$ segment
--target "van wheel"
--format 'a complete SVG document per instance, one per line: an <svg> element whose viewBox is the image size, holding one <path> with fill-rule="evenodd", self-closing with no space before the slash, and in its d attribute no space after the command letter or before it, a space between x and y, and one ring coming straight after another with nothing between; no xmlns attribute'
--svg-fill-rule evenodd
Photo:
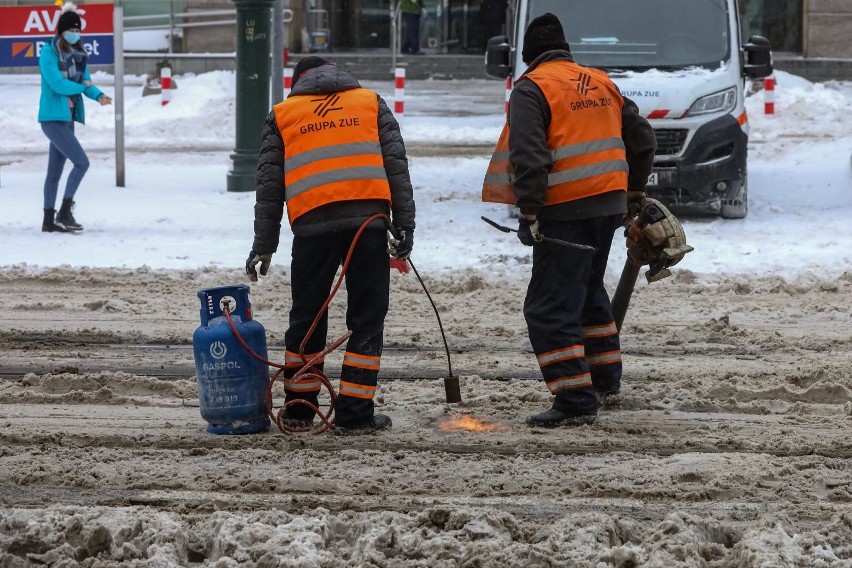
<svg viewBox="0 0 852 568"><path fill-rule="evenodd" d="M738 193L731 198L726 198L722 200L720 211L721 217L725 219L741 219L746 217L748 212L747 185L747 180L744 180Z"/></svg>

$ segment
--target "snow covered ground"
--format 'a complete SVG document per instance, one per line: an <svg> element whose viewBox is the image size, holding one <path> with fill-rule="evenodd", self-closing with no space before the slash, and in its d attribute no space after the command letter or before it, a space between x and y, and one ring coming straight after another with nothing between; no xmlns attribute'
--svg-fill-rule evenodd
<svg viewBox="0 0 852 568"><path fill-rule="evenodd" d="M88 123L77 132L93 163L77 195L76 217L88 228L80 235L41 234L40 227L47 142L37 123L38 76L0 76L0 121L4 130L0 146L0 190L5 212L0 228L0 266L24 263L35 268L61 265L170 268L202 266L239 267L244 261L252 240L253 194L224 191L235 136L233 72L217 72L175 77L178 86L169 105L162 107L157 96L142 97L141 77L126 78L126 188L116 188L113 108L87 104ZM709 218L684 221L689 241L696 249L679 266L699 273L800 274L838 274L852 268L852 170L852 85L847 83L814 84L779 71L775 116L764 116L762 92L747 98L747 108L751 124L749 216L741 222ZM493 230L479 220L480 214L506 221L504 207L480 203L479 194L491 144L496 140L502 124L503 84L494 80L412 81L407 84L404 134L409 150L419 218L414 261L427 272L475 266L499 271L512 267L512 259L529 253L513 238ZM392 82L365 83L392 102ZM93 80L113 95L112 77L98 72ZM620 266L624 251L616 245L611 266ZM285 229L280 250L287 254L289 238ZM287 262L279 252L276 263Z"/></svg>
<svg viewBox="0 0 852 568"><path fill-rule="evenodd" d="M760 93L746 101L750 119L750 213L746 220L686 219L688 241L696 247L665 281L638 285L621 337L625 368L621 395L604 405L595 424L578 428L530 429L523 419L551 403L527 339L521 308L530 260L529 249L480 222L480 214L506 221L504 207L479 203L480 182L503 119L503 84L495 81L409 82L404 123L420 222L413 257L440 309L464 401L454 405L443 401L444 351L429 303L414 278L393 272L377 406L395 420L392 431L355 440L330 435L289 437L277 431L242 437L209 435L200 414L189 338L198 324L198 289L246 281L241 269L251 241L253 194L224 191L234 137L233 73L175 77L178 86L168 107L142 93L141 78L127 77L127 187L115 188L113 109L87 104L89 123L78 131L93 164L77 196L77 217L87 228L80 236L40 232L46 142L36 122L38 77L0 75L0 246L0 566L431 567L851 567L852 557L852 336L849 325L852 302L852 83L816 84L779 72L775 117L763 116ZM289 237L286 230L270 276L252 286L253 312L266 327L272 360L280 360L289 307ZM345 330L344 289L329 310L331 337ZM443 427L459 417L478 419L489 427L478 431ZM616 245L607 284L612 285L625 253ZM338 350L327 357L326 369L333 378L343 355ZM393 84L367 83L391 100ZM111 77L99 73L94 79L112 94Z"/></svg>

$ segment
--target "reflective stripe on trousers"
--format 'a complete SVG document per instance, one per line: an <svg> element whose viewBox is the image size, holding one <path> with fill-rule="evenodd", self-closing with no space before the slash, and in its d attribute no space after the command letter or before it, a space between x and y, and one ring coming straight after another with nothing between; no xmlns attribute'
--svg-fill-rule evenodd
<svg viewBox="0 0 852 568"><path fill-rule="evenodd" d="M594 252L565 247L545 242L533 246L533 267L524 308L531 343L539 361L544 381L555 396L554 407L573 413L589 413L597 408L596 390L617 390L620 386L621 362L590 367L589 359L601 354L619 350L618 335L614 327L610 304L603 282L610 247L615 229L620 226L621 214L575 221L542 223L542 231L551 237L596 246Z"/></svg>
<svg viewBox="0 0 852 568"><path fill-rule="evenodd" d="M292 383L285 383L285 391L296 393L318 393L322 387L322 383L316 379L307 379ZM291 379L297 371L304 367L305 363L298 353L289 350L285 350L285 369L284 376ZM314 353L305 355L305 360L309 362L321 353L321 351ZM321 368L325 359L321 359L313 364Z"/></svg>
<svg viewBox="0 0 852 568"><path fill-rule="evenodd" d="M377 387L374 385L367 385L348 382L341 379L339 390L339 395L353 397L362 399L371 400L374 398L375 392Z"/></svg>
<svg viewBox="0 0 852 568"><path fill-rule="evenodd" d="M389 264L386 231L368 228L362 233L353 253L346 275L347 300L346 327L353 332L346 345L347 352L371 357L372 365L377 367L381 356L384 319L388 309L389 287ZM288 351L296 355L305 335L327 298L342 260L346 255L356 230L307 237L293 236L291 272L292 304L285 341ZM373 415L373 396L363 397L369 389L374 392L377 382L378 370L363 369L346 364L341 369L341 386L335 411L336 419L346 423L368 418ZM304 347L306 352L317 353L326 346L328 331L328 316L326 312L320 320L314 332Z"/></svg>
<svg viewBox="0 0 852 568"><path fill-rule="evenodd" d="M355 353L347 351L344 356L343 365L347 365L358 368L367 370L378 371L380 370L380 363L381 357L377 356L373 356Z"/></svg>

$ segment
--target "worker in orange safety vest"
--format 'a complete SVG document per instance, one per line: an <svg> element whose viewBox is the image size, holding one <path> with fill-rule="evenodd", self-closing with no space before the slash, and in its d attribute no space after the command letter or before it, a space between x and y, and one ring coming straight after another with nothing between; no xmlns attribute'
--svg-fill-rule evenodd
<svg viewBox="0 0 852 568"><path fill-rule="evenodd" d="M532 247L532 273L523 308L529 334L544 380L553 396L552 408L527 418L528 425L544 427L593 422L601 398L619 393L622 367L619 336L603 280L614 231L622 224L628 209L628 196L639 202L652 167L656 144L654 131L633 102L622 96L605 72L574 63L560 20L549 12L532 20L524 35L522 57L528 68L514 84L506 123L490 163L483 186L483 201L512 204L520 209L518 236L523 244ZM541 240L542 235L592 247L584 250Z"/></svg>
<svg viewBox="0 0 852 568"><path fill-rule="evenodd" d="M292 376L326 347L328 316L326 311L299 354L310 327L328 298L335 276L361 226L375 214L391 215L397 233L391 244L393 256L406 260L412 251L415 222L415 206L404 144L397 121L383 99L373 91L363 88L350 73L322 58L311 55L296 64L291 93L269 113L264 126L258 166L253 245L245 266L250 280L257 281L257 264L264 276L278 246L285 202L293 234L291 272L292 302L285 339L285 378ZM384 320L389 307L389 258L388 226L383 219L375 219L361 232L346 272L347 306L346 327L353 332L346 345L335 409L335 432L358 434L390 428L391 417L373 411L382 352ZM316 406L321 386L319 379L286 384L286 400L303 399ZM289 426L308 427L315 412L305 405L297 404L285 408L284 423Z"/></svg>

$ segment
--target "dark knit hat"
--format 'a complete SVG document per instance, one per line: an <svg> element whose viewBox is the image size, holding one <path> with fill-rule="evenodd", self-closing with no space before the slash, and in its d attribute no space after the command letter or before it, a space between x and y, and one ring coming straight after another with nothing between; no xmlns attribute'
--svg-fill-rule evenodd
<svg viewBox="0 0 852 568"><path fill-rule="evenodd" d="M82 26L81 19L78 13L73 10L69 10L62 13L59 18L57 26L57 35L60 35L66 31L73 28L81 28Z"/></svg>
<svg viewBox="0 0 852 568"><path fill-rule="evenodd" d="M524 36L524 44L522 56L524 62L529 63L545 52L553 50L570 50L570 46L566 41L562 25L557 17L550 12L531 20Z"/></svg>
<svg viewBox="0 0 852 568"><path fill-rule="evenodd" d="M301 75L311 69L325 65L331 64L331 62L321 57L315 56L310 56L300 60L295 66L291 85L291 89L295 85Z"/></svg>

